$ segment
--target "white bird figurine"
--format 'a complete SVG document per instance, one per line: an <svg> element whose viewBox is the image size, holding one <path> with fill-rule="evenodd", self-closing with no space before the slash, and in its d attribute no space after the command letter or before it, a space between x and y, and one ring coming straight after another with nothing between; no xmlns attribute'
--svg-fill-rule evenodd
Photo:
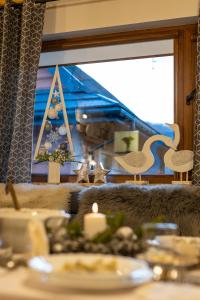
<svg viewBox="0 0 200 300"><path fill-rule="evenodd" d="M194 155L193 151L189 150L185 150L175 151L174 149L170 149L165 153L164 158L164 162L166 167L176 172L180 173L180 177L181 183L183 180L183 175L182 173L186 172L186 181L188 181L188 173L192 168L193 170L193 159ZM177 147L180 141L180 134L179 125L175 123L176 124L166 124L171 128L172 128L174 132L174 136L173 143L175 147Z"/></svg>
<svg viewBox="0 0 200 300"><path fill-rule="evenodd" d="M115 159L125 170L134 175L134 179L136 182L136 175L139 174L139 183L141 180L141 174L145 172L152 167L155 161L154 155L153 154L151 150L151 146L154 142L158 141L162 141L167 146L175 149L172 139L166 136L162 135L153 135L146 140L143 146L142 151L134 151L122 156L118 156L114 157Z"/></svg>

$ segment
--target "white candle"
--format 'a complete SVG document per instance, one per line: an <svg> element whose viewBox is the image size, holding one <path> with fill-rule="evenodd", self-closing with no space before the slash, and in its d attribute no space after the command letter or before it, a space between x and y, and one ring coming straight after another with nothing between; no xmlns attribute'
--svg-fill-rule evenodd
<svg viewBox="0 0 200 300"><path fill-rule="evenodd" d="M106 217L104 214L98 213L98 207L97 203L93 203L92 210L94 212L85 215L84 218L84 231L87 238L91 239L97 234L105 230L107 226Z"/></svg>

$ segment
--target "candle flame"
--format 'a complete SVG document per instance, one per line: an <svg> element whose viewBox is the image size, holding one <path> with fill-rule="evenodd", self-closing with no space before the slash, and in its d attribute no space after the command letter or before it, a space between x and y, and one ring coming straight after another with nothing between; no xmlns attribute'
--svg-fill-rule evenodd
<svg viewBox="0 0 200 300"><path fill-rule="evenodd" d="M93 203L92 208L93 213L98 213L98 204L97 203Z"/></svg>

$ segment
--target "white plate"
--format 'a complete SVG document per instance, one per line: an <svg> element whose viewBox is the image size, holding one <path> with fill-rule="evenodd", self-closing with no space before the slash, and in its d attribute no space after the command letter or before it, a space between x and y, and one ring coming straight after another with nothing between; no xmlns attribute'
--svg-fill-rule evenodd
<svg viewBox="0 0 200 300"><path fill-rule="evenodd" d="M146 263L140 260L125 257L108 255L94 254L64 254L62 255L51 255L44 257L34 257L29 262L29 266L35 273L41 282L46 282L44 283L59 288L67 288L89 290L108 290L126 288L134 287L152 280L152 272L149 268ZM116 272L78 272L61 271L62 267L64 263L75 263L79 261L89 264L96 262L99 259L103 259L104 262L108 262L112 260L116 258L117 268Z"/></svg>

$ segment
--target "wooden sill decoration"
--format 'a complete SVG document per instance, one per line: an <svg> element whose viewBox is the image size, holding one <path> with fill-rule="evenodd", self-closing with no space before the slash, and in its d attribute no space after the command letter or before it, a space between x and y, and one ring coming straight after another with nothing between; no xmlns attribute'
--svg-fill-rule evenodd
<svg viewBox="0 0 200 300"><path fill-rule="evenodd" d="M182 150L178 151L171 148L165 153L164 160L165 166L178 174L178 180L172 181L172 184L180 184L191 185L192 183L189 179L189 173L193 168L193 159L194 155L193 151L189 150ZM179 147L178 146L180 142L180 130L179 125L175 123L176 124L166 124L173 130L174 134L173 142L175 147ZM183 173L185 173L185 179L184 181Z"/></svg>
<svg viewBox="0 0 200 300"><path fill-rule="evenodd" d="M182 184L189 185L193 183L189 179L189 173L193 168L193 151L189 150L183 150L177 151L177 147L180 141L180 132L179 125L175 123L176 124L166 124L173 130L174 136L172 140L169 136L160 135L156 135L152 136L144 143L142 151L134 151L122 156L116 156L115 159L125 170L134 175L134 180L125 181L128 183L137 184L145 184L149 183L141 180L141 174L149 170L153 166L155 159L151 150L151 145L156 141L162 141L165 145L169 147L168 151L164 154L164 161L165 167L170 169L175 172L180 176L179 180L173 181L172 180L172 184ZM137 173L140 176L138 181L136 177ZM183 173L186 173L185 181L183 177Z"/></svg>
<svg viewBox="0 0 200 300"><path fill-rule="evenodd" d="M141 178L141 174L146 172L147 171L154 165L155 159L153 154L151 150L151 147L154 142L160 141L164 143L167 147L173 148L174 146L173 141L168 136L160 135L157 134L150 137L146 140L141 151L133 151L125 155L119 156L115 156L114 158L118 163L120 166L133 175L134 175L134 180L128 181L128 183L134 184L138 184L143 185L149 183L146 181L142 181ZM137 180L137 175L139 175L139 180Z"/></svg>
<svg viewBox="0 0 200 300"><path fill-rule="evenodd" d="M65 101L64 97L62 84L58 65L56 65L55 71L51 85L49 95L47 102L45 111L43 119L38 138L35 150L34 156L34 160L37 160L37 157L39 153L40 146L41 144L44 131L46 122L48 118L48 115L54 91L56 89L56 85L59 87L57 88L59 93L62 106L62 109L64 121L64 127L65 125L67 135L66 140L69 144L69 148L71 156L73 157L74 155L74 151L72 139L69 125L68 118Z"/></svg>

